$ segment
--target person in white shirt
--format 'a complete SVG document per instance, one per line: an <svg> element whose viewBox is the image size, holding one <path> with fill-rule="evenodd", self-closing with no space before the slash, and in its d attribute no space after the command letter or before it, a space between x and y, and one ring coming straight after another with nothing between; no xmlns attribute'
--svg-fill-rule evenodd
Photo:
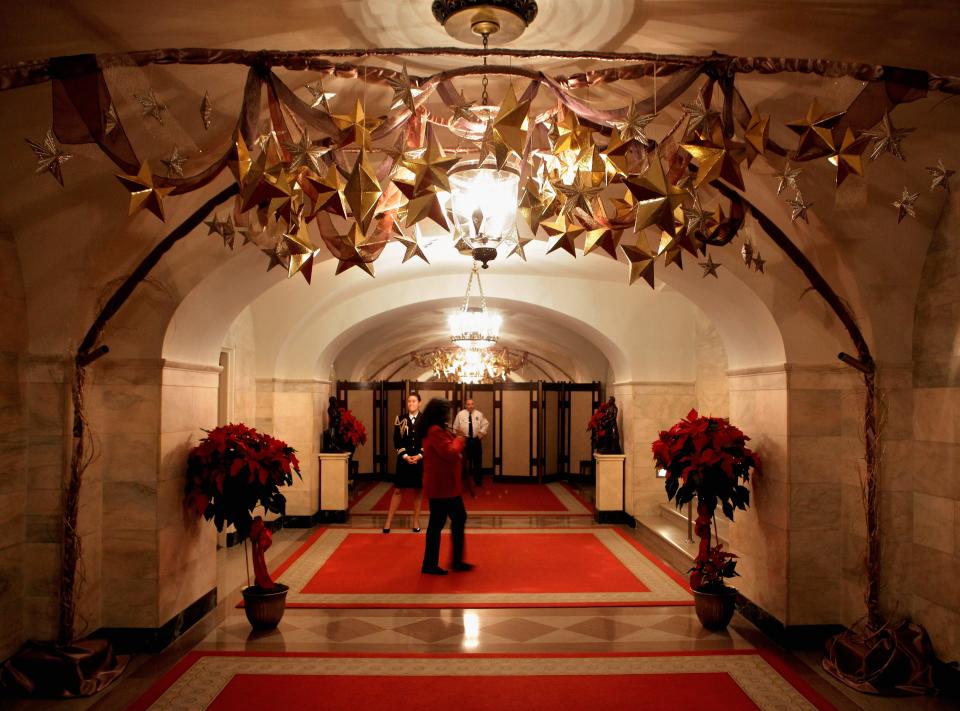
<svg viewBox="0 0 960 711"><path fill-rule="evenodd" d="M482 441L489 429L489 422L480 411L475 409L473 398L468 398L465 403L465 408L458 413L454 421L454 431L466 437L466 444L464 452L464 457L467 467L467 471L472 476L477 486L482 486Z"/></svg>

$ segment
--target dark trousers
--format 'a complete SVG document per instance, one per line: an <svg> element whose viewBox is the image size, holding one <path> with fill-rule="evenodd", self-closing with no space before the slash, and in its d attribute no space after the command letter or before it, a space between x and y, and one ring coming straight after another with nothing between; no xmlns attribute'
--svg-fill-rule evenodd
<svg viewBox="0 0 960 711"><path fill-rule="evenodd" d="M455 565L463 562L464 550L464 536L465 524L467 516L463 501L460 496L449 498L429 498L429 508L430 514L426 534L425 552L422 566L424 570L438 567L441 533L449 516L451 523L451 531L453 551L452 562Z"/></svg>
<svg viewBox="0 0 960 711"><path fill-rule="evenodd" d="M482 479L483 475L482 468L482 443L480 439L476 438L467 438L464 454L464 458L467 466L467 475L473 477L474 481L477 486L482 486Z"/></svg>

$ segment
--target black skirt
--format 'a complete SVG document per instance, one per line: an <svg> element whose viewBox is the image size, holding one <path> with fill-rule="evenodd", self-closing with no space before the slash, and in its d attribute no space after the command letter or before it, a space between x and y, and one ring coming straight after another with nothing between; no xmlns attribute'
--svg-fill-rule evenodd
<svg viewBox="0 0 960 711"><path fill-rule="evenodd" d="M407 463L401 455L397 460L395 482L395 486L399 489L422 489L423 470L422 460L414 464Z"/></svg>

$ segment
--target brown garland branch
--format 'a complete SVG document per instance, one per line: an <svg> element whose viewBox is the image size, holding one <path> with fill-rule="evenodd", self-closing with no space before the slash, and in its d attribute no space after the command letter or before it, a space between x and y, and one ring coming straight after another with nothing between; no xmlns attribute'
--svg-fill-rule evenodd
<svg viewBox="0 0 960 711"><path fill-rule="evenodd" d="M857 351L856 360L842 353L838 356L844 362L862 372L866 389L863 415L865 472L863 486L867 535L867 548L865 558L867 585L865 596L868 624L873 629L879 629L882 625L879 596L881 575L879 509L879 457L880 423L878 414L876 366L866 340L851 309L833 289L816 267L790 238L762 211L741 194L725 184L716 181L715 187L732 201L736 199L751 213L763 230L808 280L811 286L825 301L845 328Z"/></svg>
<svg viewBox="0 0 960 711"><path fill-rule="evenodd" d="M98 54L96 59L100 66L143 66L151 64L231 64L317 71L357 72L358 66L348 63L334 64L328 58L347 58L421 56L501 57L526 59L549 58L654 64L661 68L706 65L716 76L743 73L806 73L829 77L849 77L864 81L880 81L892 73L899 77L909 73L928 90L960 95L960 77L934 74L924 71L876 64L807 58L737 56L716 53L696 56L639 52L575 51L539 49L526 50L501 48L489 50L451 47L427 48L370 48L286 51L196 48L165 48L124 53ZM51 59L41 59L0 66L0 91L46 82L51 79ZM619 74L599 71L584 73L556 80L572 85L618 80ZM431 78L417 78L420 83Z"/></svg>
<svg viewBox="0 0 960 711"><path fill-rule="evenodd" d="M106 302L88 330L75 355L71 390L73 410L73 443L68 480L64 496L62 556L59 594L58 643L65 646L75 640L76 594L83 575L78 576L82 559L82 545L77 529L77 521L83 476L91 460L87 447L89 436L84 401L84 391L87 367L110 350L106 345L95 346L109 321L132 295L139 284L143 282L162 257L180 240L189 234L218 206L238 193L239 185L232 183L209 199L157 244L118 287Z"/></svg>

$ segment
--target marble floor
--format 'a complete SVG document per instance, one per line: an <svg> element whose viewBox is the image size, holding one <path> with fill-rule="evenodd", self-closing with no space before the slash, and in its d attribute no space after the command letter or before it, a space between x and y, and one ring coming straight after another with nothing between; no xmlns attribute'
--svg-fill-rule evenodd
<svg viewBox="0 0 960 711"><path fill-rule="evenodd" d="M96 698L61 701L18 701L10 708L36 710L122 709L134 701L190 650L287 652L490 653L566 653L696 651L753 648L775 650L803 678L839 709L935 709L952 707L934 699L875 699L848 691L818 670L818 654L795 655L779 649L739 614L724 633L710 633L700 626L692 607L645 607L449 609L288 609L278 629L268 632L252 632L241 609L235 608L247 578L242 545L218 551L218 607L161 654L134 656L122 680ZM312 533L306 529L278 530L267 558L272 566L285 559ZM583 519L568 522L557 516L510 517L506 527L584 525ZM346 527L382 526L383 515L353 516ZM498 526L497 517L476 518L469 525ZM397 528L407 523L402 516L395 519Z"/></svg>

